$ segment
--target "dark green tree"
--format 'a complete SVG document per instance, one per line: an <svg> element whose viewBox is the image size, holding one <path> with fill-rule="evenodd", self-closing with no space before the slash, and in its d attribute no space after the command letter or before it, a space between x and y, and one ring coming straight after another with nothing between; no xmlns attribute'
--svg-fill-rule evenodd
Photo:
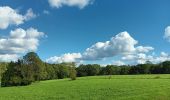
<svg viewBox="0 0 170 100"><path fill-rule="evenodd" d="M130 70L130 66L126 66L124 65L119 67L122 68L120 70L120 74L123 75L128 75Z"/></svg>
<svg viewBox="0 0 170 100"><path fill-rule="evenodd" d="M26 75L26 73L29 73L25 71L25 67L22 60L18 60L17 62L10 62L5 73L4 72L1 80L1 85L2 87L11 86L19 86L31 84L32 80L33 79L28 78Z"/></svg>
<svg viewBox="0 0 170 100"><path fill-rule="evenodd" d="M61 79L69 77L69 69L68 65L67 65L63 63L64 64L58 64L57 67L58 65L58 70L57 75L58 73L58 78Z"/></svg>
<svg viewBox="0 0 170 100"><path fill-rule="evenodd" d="M8 63L2 62L0 64L0 80L2 76L2 75L7 69Z"/></svg>
<svg viewBox="0 0 170 100"><path fill-rule="evenodd" d="M69 76L71 80L76 80L76 76L77 72L76 73L75 67L70 67L70 71Z"/></svg>
<svg viewBox="0 0 170 100"><path fill-rule="evenodd" d="M27 53L23 58L23 61L26 66L31 67L29 68L32 72L31 73L33 74L35 82L36 81L42 80L46 79L47 75L47 73L45 69L45 65L41 60L37 54L33 52L31 52Z"/></svg>
<svg viewBox="0 0 170 100"><path fill-rule="evenodd" d="M45 63L45 67L47 68L45 68L47 73L46 80L55 79L57 79L58 78L57 73L59 71L55 71L55 69L53 65L51 64Z"/></svg>
<svg viewBox="0 0 170 100"><path fill-rule="evenodd" d="M109 75L116 75L120 74L120 69L121 71L120 67L113 65L107 65L106 68L106 74Z"/></svg>
<svg viewBox="0 0 170 100"><path fill-rule="evenodd" d="M170 74L170 61L166 61L160 64L161 67L162 65L162 73L165 74Z"/></svg>

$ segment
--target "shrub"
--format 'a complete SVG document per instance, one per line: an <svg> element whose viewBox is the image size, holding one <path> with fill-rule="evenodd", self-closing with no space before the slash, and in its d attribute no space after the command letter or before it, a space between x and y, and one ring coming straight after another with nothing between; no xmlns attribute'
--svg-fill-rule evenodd
<svg viewBox="0 0 170 100"><path fill-rule="evenodd" d="M76 72L75 68L71 67L73 68L70 68L70 76L71 80L76 80L76 76L77 72Z"/></svg>

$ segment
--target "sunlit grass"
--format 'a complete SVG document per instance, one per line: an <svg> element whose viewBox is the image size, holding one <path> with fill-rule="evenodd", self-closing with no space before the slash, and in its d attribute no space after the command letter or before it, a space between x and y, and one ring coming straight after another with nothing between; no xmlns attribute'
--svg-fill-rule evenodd
<svg viewBox="0 0 170 100"><path fill-rule="evenodd" d="M19 87L14 87L0 88L0 100L169 100L170 98L170 75L116 75L111 77L109 80L109 76L100 76L86 77L78 78L78 79L74 81L70 81L69 79L57 80L53 80L37 82L29 86Z"/></svg>

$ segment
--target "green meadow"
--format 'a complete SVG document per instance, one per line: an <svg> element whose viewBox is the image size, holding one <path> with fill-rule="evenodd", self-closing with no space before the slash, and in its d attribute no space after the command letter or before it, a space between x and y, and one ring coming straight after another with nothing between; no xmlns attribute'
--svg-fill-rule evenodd
<svg viewBox="0 0 170 100"><path fill-rule="evenodd" d="M76 79L78 80L72 81L69 79L53 80L36 82L28 86L10 87L1 87L0 90L0 100L169 100L170 98L170 75L166 74L164 75L114 75L110 77L111 76L101 76L83 77Z"/></svg>

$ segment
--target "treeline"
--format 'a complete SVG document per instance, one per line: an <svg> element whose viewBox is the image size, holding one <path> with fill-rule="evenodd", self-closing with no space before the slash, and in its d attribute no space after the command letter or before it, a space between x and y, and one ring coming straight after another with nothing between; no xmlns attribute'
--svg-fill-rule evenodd
<svg viewBox="0 0 170 100"><path fill-rule="evenodd" d="M2 73L1 84L2 87L13 86L22 86L31 84L33 82L43 80L60 79L66 78L69 77L73 80L77 79L76 78L76 76L75 63L69 63L55 64L51 64L45 63L42 61L41 60L36 53L32 52L26 54L23 58L15 62L10 62L6 68L7 68L3 74Z"/></svg>
<svg viewBox="0 0 170 100"><path fill-rule="evenodd" d="M159 64L153 64L149 62L148 62L145 64L140 64L131 66L127 65L120 66L112 65L108 65L104 67L97 64L88 64L86 65L82 64L77 67L74 66L76 66L75 63L70 63L52 64L46 63L42 61L36 53L32 52L28 53L21 59L15 62L5 63L0 63L0 76L2 76L1 81L1 85L2 87L11 86L19 86L28 85L32 83L32 82L44 80L59 79L67 78L71 78L71 80L75 80L77 75L79 77L87 76L106 75L123 75L142 74L170 74L170 61L166 61Z"/></svg>
<svg viewBox="0 0 170 100"><path fill-rule="evenodd" d="M8 65L8 63L2 62L0 62L0 63L0 80L2 75L6 70Z"/></svg>
<svg viewBox="0 0 170 100"><path fill-rule="evenodd" d="M125 75L142 74L170 74L170 61L166 61L164 62L163 62L159 64L154 64L150 63L134 65L134 66L125 65L121 66L111 65L107 65L106 67L102 67L99 65L95 64L91 64L83 65L83 64L76 68L77 74L78 77L87 76L104 75Z"/></svg>

